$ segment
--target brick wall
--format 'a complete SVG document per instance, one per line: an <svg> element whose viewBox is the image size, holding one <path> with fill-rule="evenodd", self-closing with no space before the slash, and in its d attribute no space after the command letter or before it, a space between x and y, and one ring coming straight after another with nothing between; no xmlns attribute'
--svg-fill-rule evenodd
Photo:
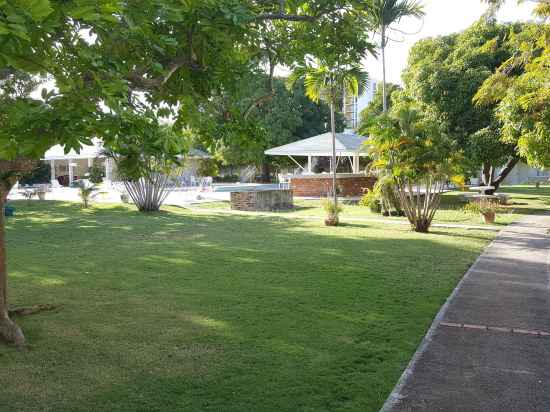
<svg viewBox="0 0 550 412"><path fill-rule="evenodd" d="M304 178L296 177L291 179L291 187L295 196L306 197L323 197L330 193L332 188L332 178L328 175L325 177L302 177ZM339 196L350 197L361 196L366 188L372 189L377 179L372 176L350 176L346 177L340 176L337 179L338 192Z"/></svg>
<svg viewBox="0 0 550 412"><path fill-rule="evenodd" d="M230 196L231 202L231 209L235 210L250 211L267 211L293 208L293 191L288 189L286 190L249 191L231 192Z"/></svg>

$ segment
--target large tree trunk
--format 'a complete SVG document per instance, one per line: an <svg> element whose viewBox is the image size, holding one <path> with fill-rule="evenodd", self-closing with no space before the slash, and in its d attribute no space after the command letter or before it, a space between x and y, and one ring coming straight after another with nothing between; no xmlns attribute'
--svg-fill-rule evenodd
<svg viewBox="0 0 550 412"><path fill-rule="evenodd" d="M25 339L21 328L10 319L8 311L7 284L7 269L5 243L5 222L4 209L7 197L9 192L13 186L14 182L10 179L4 179L0 185L0 338L8 343L21 347L25 345Z"/></svg>
<svg viewBox="0 0 550 412"><path fill-rule="evenodd" d="M491 195L498 190L500 186L504 180L510 173L520 160L518 157L511 157L507 162L497 177L495 178L495 174L494 167L487 163L483 167L482 176L483 184L487 186L492 186L495 188L494 190L486 191L486 194Z"/></svg>

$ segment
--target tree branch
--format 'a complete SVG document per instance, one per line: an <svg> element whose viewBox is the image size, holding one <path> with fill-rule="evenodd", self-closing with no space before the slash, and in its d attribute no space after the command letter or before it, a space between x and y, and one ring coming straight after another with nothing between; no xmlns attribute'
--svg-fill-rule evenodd
<svg viewBox="0 0 550 412"><path fill-rule="evenodd" d="M258 107L261 104L272 99L275 95L275 91L273 81L275 67L275 63L272 55L268 51L269 68L268 87L271 91L269 93L258 98L250 104L246 111L245 110L244 119L246 120L252 112L254 108Z"/></svg>

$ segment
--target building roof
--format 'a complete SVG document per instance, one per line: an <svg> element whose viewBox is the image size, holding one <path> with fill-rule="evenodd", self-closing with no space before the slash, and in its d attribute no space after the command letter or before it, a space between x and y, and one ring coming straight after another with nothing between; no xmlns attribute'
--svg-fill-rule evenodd
<svg viewBox="0 0 550 412"><path fill-rule="evenodd" d="M43 159L47 161L48 160L57 160L80 159L84 159L100 157L104 157L103 152L104 149L102 141L99 139L93 139L93 145L81 145L81 148L78 153L74 150L70 150L67 154L65 151L64 146L60 145L56 145L50 148L45 154Z"/></svg>
<svg viewBox="0 0 550 412"><path fill-rule="evenodd" d="M274 148L265 151L266 155L281 156L332 156L332 136L330 132L322 134L298 141ZM367 139L367 137L349 133L336 133L336 152L337 156L367 155L363 144Z"/></svg>
<svg viewBox="0 0 550 412"><path fill-rule="evenodd" d="M81 145L81 149L78 153L72 150L65 154L64 146L60 145L56 145L50 148L45 154L43 160L49 161L50 160L89 159L90 158L105 157L103 142L99 139L93 139L93 145ZM191 148L188 153L188 158L203 159L207 159L212 157L201 149Z"/></svg>

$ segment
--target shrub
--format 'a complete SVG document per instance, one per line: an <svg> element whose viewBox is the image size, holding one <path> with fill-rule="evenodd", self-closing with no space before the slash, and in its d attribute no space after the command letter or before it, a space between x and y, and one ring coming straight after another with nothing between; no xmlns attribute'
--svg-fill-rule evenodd
<svg viewBox="0 0 550 412"><path fill-rule="evenodd" d="M31 185L43 183L49 183L51 176L51 169L50 164L42 161L41 160L31 172L24 176L19 180L19 184L23 186L27 185Z"/></svg>
<svg viewBox="0 0 550 412"><path fill-rule="evenodd" d="M483 215L496 213L500 207L498 201L491 199L485 198L481 198L470 202L464 206L464 211L471 213L479 213Z"/></svg>
<svg viewBox="0 0 550 412"><path fill-rule="evenodd" d="M94 162L94 163L88 170L88 177L91 183L98 184L102 182L104 177L104 168L100 166Z"/></svg>
<svg viewBox="0 0 550 412"><path fill-rule="evenodd" d="M360 206L368 207L372 212L377 213L381 213L382 207L381 201L377 194L372 190L368 190L361 198L359 202Z"/></svg>
<svg viewBox="0 0 550 412"><path fill-rule="evenodd" d="M82 201L82 207L84 208L88 208L90 200L93 194L96 190L95 186L91 185L91 186L86 185L84 182L80 182L78 186L79 190L79 195Z"/></svg>

